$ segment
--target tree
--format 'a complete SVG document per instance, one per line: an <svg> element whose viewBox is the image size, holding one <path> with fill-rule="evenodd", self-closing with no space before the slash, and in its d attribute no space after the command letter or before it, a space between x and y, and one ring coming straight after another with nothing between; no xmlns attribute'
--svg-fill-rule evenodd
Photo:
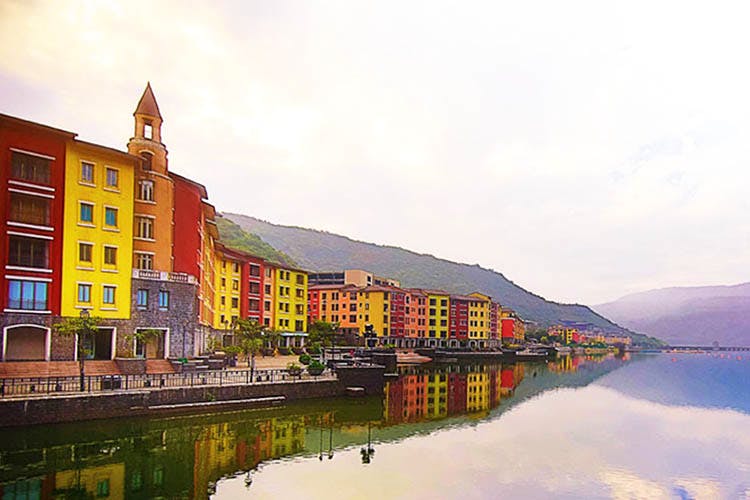
<svg viewBox="0 0 750 500"><path fill-rule="evenodd" d="M54 330L61 335L66 336L77 336L77 355L79 364L80 378L80 391L85 391L85 358L91 354L91 350L86 349L84 341L86 337L95 335L98 331L98 326L101 322L101 318L90 316L88 310L82 310L80 317L68 317L64 318L59 322L53 325Z"/></svg>
<svg viewBox="0 0 750 500"><path fill-rule="evenodd" d="M233 325L234 331L238 339L238 345L248 361L251 371L251 379L254 375L255 365L255 355L262 349L264 332L263 327L259 322L253 319L246 319L238 318Z"/></svg>
<svg viewBox="0 0 750 500"><path fill-rule="evenodd" d="M309 325L308 330L308 341L312 343L316 342L320 342L323 347L328 345L333 346L335 339L338 334L339 324L316 320Z"/></svg>

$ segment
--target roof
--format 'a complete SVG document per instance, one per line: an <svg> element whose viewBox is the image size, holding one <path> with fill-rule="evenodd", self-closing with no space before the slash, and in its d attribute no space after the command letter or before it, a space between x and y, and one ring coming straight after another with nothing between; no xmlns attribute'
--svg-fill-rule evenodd
<svg viewBox="0 0 750 500"><path fill-rule="evenodd" d="M355 285L351 284L325 284L321 285L312 285L308 286L308 290L314 291L315 290L341 290L346 289L350 290L360 288Z"/></svg>
<svg viewBox="0 0 750 500"><path fill-rule="evenodd" d="M0 123L7 121L11 125L31 127L39 129L44 132L46 132L65 136L68 138L74 138L78 135L76 133L52 127L35 122L0 113Z"/></svg>
<svg viewBox="0 0 750 500"><path fill-rule="evenodd" d="M113 148L89 142L77 139L73 139L74 143L86 147L100 150L103 152L110 155L119 157L125 161L136 162L140 162L142 159L139 157L123 151Z"/></svg>
<svg viewBox="0 0 750 500"><path fill-rule="evenodd" d="M174 179L182 181L192 185L196 187L200 192L201 198L204 200L208 198L207 191L206 187L204 185L193 180L178 174L170 170L168 173L169 176L174 178Z"/></svg>
<svg viewBox="0 0 750 500"><path fill-rule="evenodd" d="M147 85L140 99L134 114L141 114L162 119L159 108L149 82L147 82Z"/></svg>

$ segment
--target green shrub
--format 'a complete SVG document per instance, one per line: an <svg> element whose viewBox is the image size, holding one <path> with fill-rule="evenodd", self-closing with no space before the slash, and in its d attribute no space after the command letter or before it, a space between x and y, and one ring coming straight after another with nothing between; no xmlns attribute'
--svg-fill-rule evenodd
<svg viewBox="0 0 750 500"><path fill-rule="evenodd" d="M308 354L303 354L299 356L299 362L303 365L309 365L311 362L311 356Z"/></svg>

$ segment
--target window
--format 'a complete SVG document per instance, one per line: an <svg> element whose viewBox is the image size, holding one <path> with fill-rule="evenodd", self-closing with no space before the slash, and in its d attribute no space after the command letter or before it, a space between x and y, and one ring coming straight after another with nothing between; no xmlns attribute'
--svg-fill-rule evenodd
<svg viewBox="0 0 750 500"><path fill-rule="evenodd" d="M139 182L139 199L142 201L154 201L154 185L153 181L147 180L143 180Z"/></svg>
<svg viewBox="0 0 750 500"><path fill-rule="evenodd" d="M135 265L137 269L146 270L153 270L153 255L151 254L135 252Z"/></svg>
<svg viewBox="0 0 750 500"><path fill-rule="evenodd" d="M220 305L222 306L222 310L223 309L226 303L226 297L222 295L220 298Z"/></svg>
<svg viewBox="0 0 750 500"><path fill-rule="evenodd" d="M51 159L13 151L11 161L11 177L35 183L46 184L50 184L50 171Z"/></svg>
<svg viewBox="0 0 750 500"><path fill-rule="evenodd" d="M113 247L105 246L104 249L104 262L106 265L115 266L117 265L117 248Z"/></svg>
<svg viewBox="0 0 750 500"><path fill-rule="evenodd" d="M80 178L81 182L92 184L94 183L94 164L87 162L81 162L81 174Z"/></svg>
<svg viewBox="0 0 750 500"><path fill-rule="evenodd" d="M119 171L115 169L107 167L106 170L106 186L112 188L119 188Z"/></svg>
<svg viewBox="0 0 750 500"><path fill-rule="evenodd" d="M91 303L91 284L78 284L78 303Z"/></svg>
<svg viewBox="0 0 750 500"><path fill-rule="evenodd" d="M260 267L256 265L252 264L250 266L249 272L250 276L260 276Z"/></svg>
<svg viewBox="0 0 750 500"><path fill-rule="evenodd" d="M299 273L296 277L296 283L299 285L304 285L304 276L300 274Z"/></svg>
<svg viewBox="0 0 750 500"><path fill-rule="evenodd" d="M233 272L235 273L239 273L239 264L235 262L233 264Z"/></svg>
<svg viewBox="0 0 750 500"><path fill-rule="evenodd" d="M260 309L260 301L257 299L249 299L249 310L252 311L259 311Z"/></svg>
<svg viewBox="0 0 750 500"><path fill-rule="evenodd" d="M254 294L260 294L260 284L256 282L250 282L249 285L249 293Z"/></svg>
<svg viewBox="0 0 750 500"><path fill-rule="evenodd" d="M169 291L164 290L160 290L158 295L159 307L161 309L168 309L169 307L170 295Z"/></svg>
<svg viewBox="0 0 750 500"><path fill-rule="evenodd" d="M264 293L267 295L271 294L271 285L269 284L265 284L264 287Z"/></svg>
<svg viewBox="0 0 750 500"><path fill-rule="evenodd" d="M97 497L108 497L110 494L110 488L109 479L104 479L97 482L96 493Z"/></svg>
<svg viewBox="0 0 750 500"><path fill-rule="evenodd" d="M117 227L118 210L116 208L106 207L105 210L105 225L112 227Z"/></svg>
<svg viewBox="0 0 750 500"><path fill-rule="evenodd" d="M238 308L239 306L239 299L236 297L232 297L231 302L231 307L234 308Z"/></svg>
<svg viewBox="0 0 750 500"><path fill-rule="evenodd" d="M232 290L239 290L239 280L235 279L233 279L232 282Z"/></svg>
<svg viewBox="0 0 750 500"><path fill-rule="evenodd" d="M225 289L226 287L226 279L221 277L220 282L221 289Z"/></svg>
<svg viewBox="0 0 750 500"><path fill-rule="evenodd" d="M115 286L109 286L105 285L103 288L103 296L102 300L103 304L111 305L115 305Z"/></svg>
<svg viewBox="0 0 750 500"><path fill-rule="evenodd" d="M79 261L83 262L92 263L92 255L93 245L88 243L79 243Z"/></svg>
<svg viewBox="0 0 750 500"><path fill-rule="evenodd" d="M271 311L271 302L269 301L265 301L264 304L264 310L267 311Z"/></svg>
<svg viewBox="0 0 750 500"><path fill-rule="evenodd" d="M304 331L304 321L302 320L296 320L295 323L295 330L298 331Z"/></svg>
<svg viewBox="0 0 750 500"><path fill-rule="evenodd" d="M45 198L18 193L11 192L10 216L9 221L38 225L48 226L50 222L50 200Z"/></svg>
<svg viewBox="0 0 750 500"><path fill-rule="evenodd" d="M80 202L79 221L86 223L93 223L93 204L88 203L84 202Z"/></svg>
<svg viewBox="0 0 750 500"><path fill-rule="evenodd" d="M144 126L144 137L147 139L152 139L153 137L153 127L151 123L145 123Z"/></svg>
<svg viewBox="0 0 750 500"><path fill-rule="evenodd" d="M16 266L45 269L49 267L49 240L17 236L9 236L9 247L8 264L12 266Z"/></svg>
<svg viewBox="0 0 750 500"><path fill-rule="evenodd" d="M148 305L149 290L145 289L137 289L136 302L137 307L142 308L146 308Z"/></svg>
<svg viewBox="0 0 750 500"><path fill-rule="evenodd" d="M151 171L152 167L153 154L151 152L145 151L140 153L140 155L143 160L142 165L142 169L145 171Z"/></svg>
<svg viewBox="0 0 750 500"><path fill-rule="evenodd" d="M137 233L136 233L139 238L149 239L153 239L153 219L146 217L136 217Z"/></svg>
<svg viewBox="0 0 750 500"><path fill-rule="evenodd" d="M42 282L19 280L8 280L8 307L12 309L31 310L47 310L47 292L48 286L46 282Z"/></svg>

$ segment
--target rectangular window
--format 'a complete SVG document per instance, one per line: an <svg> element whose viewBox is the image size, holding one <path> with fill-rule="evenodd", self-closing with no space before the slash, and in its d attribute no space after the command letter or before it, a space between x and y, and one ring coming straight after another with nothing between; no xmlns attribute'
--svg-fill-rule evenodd
<svg viewBox="0 0 750 500"><path fill-rule="evenodd" d="M119 188L119 171L115 169L107 167L106 172L106 186L112 188Z"/></svg>
<svg viewBox="0 0 750 500"><path fill-rule="evenodd" d="M10 209L9 220L11 221L36 225L49 226L50 222L50 200L46 198L11 192L10 195Z"/></svg>
<svg viewBox="0 0 750 500"><path fill-rule="evenodd" d="M92 263L92 257L93 245L86 243L79 243L79 261L88 263Z"/></svg>
<svg viewBox="0 0 750 500"><path fill-rule="evenodd" d="M93 204L88 203L84 202L79 203L80 208L79 213L79 221L86 223L93 223L93 208L94 208Z"/></svg>
<svg viewBox="0 0 750 500"><path fill-rule="evenodd" d="M239 290L239 282L237 279L233 279L232 282L232 290Z"/></svg>
<svg viewBox="0 0 750 500"><path fill-rule="evenodd" d="M260 267L256 265L251 264L249 272L250 276L254 276L256 277L260 276Z"/></svg>
<svg viewBox="0 0 750 500"><path fill-rule="evenodd" d="M104 249L104 264L111 266L117 266L117 248L113 247L105 246Z"/></svg>
<svg viewBox="0 0 750 500"><path fill-rule="evenodd" d="M91 303L91 284L78 284L78 303Z"/></svg>
<svg viewBox="0 0 750 500"><path fill-rule="evenodd" d="M47 310L47 296L48 284L45 282L40 282L20 280L8 280L8 307L12 309L33 310Z"/></svg>
<svg viewBox="0 0 750 500"><path fill-rule="evenodd" d="M169 291L164 290L160 290L158 295L159 307L161 309L169 309L170 295Z"/></svg>
<svg viewBox="0 0 750 500"><path fill-rule="evenodd" d="M249 285L249 293L254 294L260 294L260 284L256 282L250 282Z"/></svg>
<svg viewBox="0 0 750 500"><path fill-rule="evenodd" d="M117 208L107 207L105 209L105 225L111 227L117 227L118 212Z"/></svg>
<svg viewBox="0 0 750 500"><path fill-rule="evenodd" d="M46 269L49 268L49 241L42 239L32 238L17 236L9 236L9 246L8 265L15 266Z"/></svg>
<svg viewBox="0 0 750 500"><path fill-rule="evenodd" d="M231 307L236 309L237 308L239 307L239 299L236 297L232 297L231 302Z"/></svg>
<svg viewBox="0 0 750 500"><path fill-rule="evenodd" d="M92 184L94 183L94 164L87 162L81 162L81 174L80 178L81 182Z"/></svg>
<svg viewBox="0 0 750 500"><path fill-rule="evenodd" d="M260 301L257 299L249 299L249 310L252 311L259 311L260 309Z"/></svg>
<svg viewBox="0 0 750 500"><path fill-rule="evenodd" d="M295 323L295 330L298 331L304 331L304 321L302 320L296 320Z"/></svg>
<svg viewBox="0 0 750 500"><path fill-rule="evenodd" d="M153 239L154 232L153 231L153 219L146 217L136 217L137 235L138 237L146 239Z"/></svg>
<svg viewBox="0 0 750 500"><path fill-rule="evenodd" d="M149 290L145 289L137 289L136 303L137 307L142 308L146 308L148 305Z"/></svg>
<svg viewBox="0 0 750 500"><path fill-rule="evenodd" d="M110 486L109 479L104 479L97 482L96 493L97 497L109 497L110 493Z"/></svg>
<svg viewBox="0 0 750 500"><path fill-rule="evenodd" d="M105 285L103 288L103 293L102 300L103 304L111 305L115 305L115 291L116 291L114 286L109 286Z"/></svg>
<svg viewBox="0 0 750 500"><path fill-rule="evenodd" d="M153 255L149 254L136 252L135 255L135 265L137 269L146 270L153 270Z"/></svg>
<svg viewBox="0 0 750 500"><path fill-rule="evenodd" d="M143 180L139 182L139 200L144 201L154 201L154 185L153 181L147 180Z"/></svg>
<svg viewBox="0 0 750 500"><path fill-rule="evenodd" d="M239 264L235 262L234 264L233 262L233 272L235 273L239 273L240 269L239 268Z"/></svg>
<svg viewBox="0 0 750 500"><path fill-rule="evenodd" d="M50 171L51 159L45 158L13 151L11 161L11 177L13 178L40 184L50 184Z"/></svg>

